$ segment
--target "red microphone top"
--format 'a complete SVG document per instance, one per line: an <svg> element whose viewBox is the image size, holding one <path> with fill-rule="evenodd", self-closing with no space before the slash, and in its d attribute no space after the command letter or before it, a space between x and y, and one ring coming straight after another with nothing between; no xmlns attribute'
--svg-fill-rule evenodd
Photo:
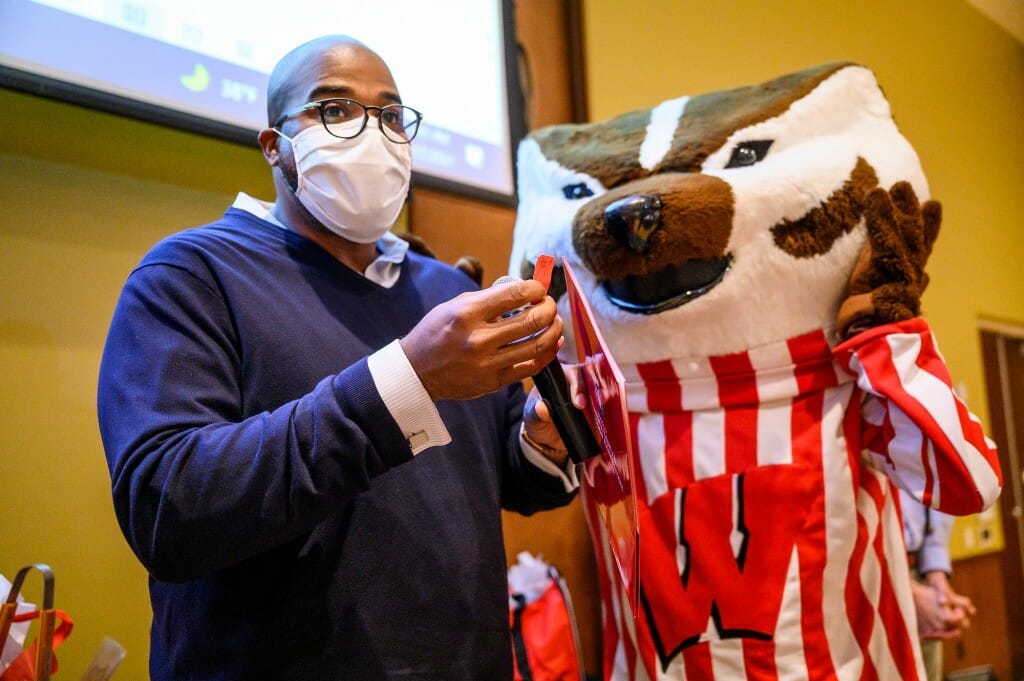
<svg viewBox="0 0 1024 681"><path fill-rule="evenodd" d="M546 292L549 287L552 275L555 260L553 256L546 254L541 254L537 256L532 278L541 283L544 287Z"/></svg>

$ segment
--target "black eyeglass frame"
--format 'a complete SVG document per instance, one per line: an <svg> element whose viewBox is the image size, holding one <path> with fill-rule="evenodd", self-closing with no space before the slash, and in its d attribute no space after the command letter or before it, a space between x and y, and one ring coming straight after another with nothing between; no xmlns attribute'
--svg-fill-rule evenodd
<svg viewBox="0 0 1024 681"><path fill-rule="evenodd" d="M329 134L340 139L353 139L361 134L365 129L371 111L377 111L378 127L386 139L393 143L400 144L408 144L416 137L423 115L417 110L406 105L398 104L390 104L383 107L366 105L354 99L336 97L309 102L295 110L284 113L275 120L272 127L276 129L286 120L316 108L321 123ZM339 135L331 131L325 119L324 108L335 102L344 102L354 104L363 109L362 123L359 129L355 134L348 136ZM381 116L386 111L396 109L408 110L415 115L414 128L413 134L403 141L395 140L385 131Z"/></svg>

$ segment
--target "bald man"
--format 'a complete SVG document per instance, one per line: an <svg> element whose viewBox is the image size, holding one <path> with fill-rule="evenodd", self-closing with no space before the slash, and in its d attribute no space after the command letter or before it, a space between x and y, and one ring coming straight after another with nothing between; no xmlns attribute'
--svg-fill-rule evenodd
<svg viewBox="0 0 1024 681"><path fill-rule="evenodd" d="M152 680L390 679L498 680L512 678L501 508L530 513L568 503L576 485L563 445L534 392L526 398L519 383L553 359L562 340L562 323L539 283L523 281L479 291L468 277L447 265L408 251L406 242L388 232L409 190L411 142L421 114L403 103L389 69L379 56L352 38L331 35L298 47L282 59L269 78L267 127L258 137L273 176L277 199L269 204L242 194L218 221L170 236L153 247L127 279L113 317L101 365L97 407L118 520L127 540L150 575ZM529 304L528 312L506 318L502 314Z"/></svg>

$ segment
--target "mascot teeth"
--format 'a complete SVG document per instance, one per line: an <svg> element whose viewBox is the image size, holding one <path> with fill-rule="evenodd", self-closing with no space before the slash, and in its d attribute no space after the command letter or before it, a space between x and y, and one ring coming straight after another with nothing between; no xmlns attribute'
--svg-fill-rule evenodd
<svg viewBox="0 0 1024 681"><path fill-rule="evenodd" d="M630 275L618 280L601 282L608 300L616 306L628 312L642 314L656 314L682 305L705 294L722 281L730 267L731 258L727 257L689 260L679 265L670 265L654 273L643 276Z"/></svg>

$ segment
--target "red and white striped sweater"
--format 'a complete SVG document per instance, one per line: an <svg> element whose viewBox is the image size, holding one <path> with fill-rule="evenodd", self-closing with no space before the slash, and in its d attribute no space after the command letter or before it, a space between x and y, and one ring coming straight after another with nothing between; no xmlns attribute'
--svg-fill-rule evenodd
<svg viewBox="0 0 1024 681"><path fill-rule="evenodd" d="M624 367L638 494L640 608L634 620L591 495L583 494L598 555L604 614L604 678L616 680L924 679L894 483L932 507L958 515L980 511L996 499L1001 483L996 453L977 420L952 391L949 373L922 318L871 329L832 349L821 331L741 353L695 361L663 361Z"/></svg>

